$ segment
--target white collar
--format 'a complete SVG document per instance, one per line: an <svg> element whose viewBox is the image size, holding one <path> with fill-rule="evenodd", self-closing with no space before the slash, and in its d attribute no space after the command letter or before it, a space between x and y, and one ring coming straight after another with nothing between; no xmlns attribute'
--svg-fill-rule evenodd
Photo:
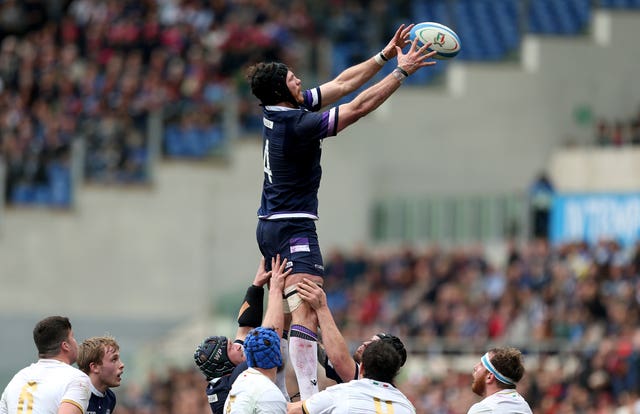
<svg viewBox="0 0 640 414"><path fill-rule="evenodd" d="M282 106L268 105L264 107L264 108L270 111L283 111L296 110L300 108L293 108Z"/></svg>

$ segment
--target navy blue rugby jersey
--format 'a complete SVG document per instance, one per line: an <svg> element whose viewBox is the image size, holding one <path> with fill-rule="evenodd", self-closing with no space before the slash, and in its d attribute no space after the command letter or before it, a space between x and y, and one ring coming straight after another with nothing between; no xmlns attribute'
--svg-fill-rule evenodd
<svg viewBox="0 0 640 414"><path fill-rule="evenodd" d="M107 389L104 395L92 387L92 392L87 409L86 414L109 414L113 412L116 404L116 398L115 394L111 389Z"/></svg>
<svg viewBox="0 0 640 414"><path fill-rule="evenodd" d="M213 414L223 414L225 401L229 393L234 382L242 372L244 372L248 367L247 362L245 361L235 367L231 373L222 377L210 381L206 389L207 398Z"/></svg>
<svg viewBox="0 0 640 414"><path fill-rule="evenodd" d="M337 135L338 113L338 106L322 112L317 112L322 107L319 87L304 91L304 104L299 108L290 108L278 106L265 106L263 110L263 157L264 177L261 204L257 216L262 219L301 218L318 219L318 193L322 172L320 163L321 155L321 145L323 138Z"/></svg>

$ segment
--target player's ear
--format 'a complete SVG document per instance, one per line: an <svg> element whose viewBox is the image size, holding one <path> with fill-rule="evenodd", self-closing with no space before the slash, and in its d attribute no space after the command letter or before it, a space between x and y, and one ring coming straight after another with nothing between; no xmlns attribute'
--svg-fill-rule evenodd
<svg viewBox="0 0 640 414"><path fill-rule="evenodd" d="M95 363L96 362L91 362L89 365L89 371L93 373L99 373L99 364Z"/></svg>

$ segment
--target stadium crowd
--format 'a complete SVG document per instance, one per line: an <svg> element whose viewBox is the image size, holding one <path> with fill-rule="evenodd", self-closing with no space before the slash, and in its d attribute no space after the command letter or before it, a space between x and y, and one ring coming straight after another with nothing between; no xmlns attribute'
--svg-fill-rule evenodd
<svg viewBox="0 0 640 414"><path fill-rule="evenodd" d="M624 247L613 241L602 241L596 246L574 243L552 248L545 240L538 239L522 245L513 242L504 258L490 257L482 246L451 248L432 246L423 248L381 249L356 248L351 252L336 250L328 255L325 287L333 314L345 337L354 346L373 332L390 332L404 339L412 358L432 358L444 356L450 359L471 354L480 355L487 344L506 344L519 347L532 362L518 389L537 413L610 413L623 406L631 406L631 413L640 411L640 329L637 324L640 313L640 245ZM118 409L122 412L208 412L204 394L205 380L198 370L194 368L172 368L166 376L153 374L145 389L133 384L121 391ZM460 370L451 365L444 375L405 374L398 385L416 406L418 413L464 413L476 399L470 390L471 368Z"/></svg>
<svg viewBox="0 0 640 414"><path fill-rule="evenodd" d="M237 95L237 105L234 109L241 132L254 133L260 126L261 113L242 78L246 64L260 60L278 60L289 64L311 79L323 78L364 59L394 30L397 18L414 14L416 5L405 1L392 5L380 0L314 2L306 0L261 1L257 0L62 0L56 1L34 0L21 1L0 1L0 156L5 160L7 171L4 200L21 204L33 202L48 204L52 185L60 168L68 168L72 143L77 139L85 143L84 178L90 182L113 183L143 183L149 180L148 118L150 113L161 114L163 125L162 143L165 156L200 158L211 154L225 139L223 116L231 97ZM596 141L601 145L638 144L638 126L636 118L629 123L604 120L598 124ZM354 34L350 27L367 27Z"/></svg>
<svg viewBox="0 0 640 414"><path fill-rule="evenodd" d="M5 199L10 203L47 202L46 197L38 197L51 182L51 166L68 166L72 141L79 139L85 143L84 178L90 182L113 183L146 182L148 178L147 119L150 113L160 113L164 124L163 149L166 156L203 157L224 140L223 111L237 94L237 118L241 132L253 133L261 126L261 113L243 78L247 63L262 60L277 60L285 62L313 79L321 72L331 71L322 47L333 42L358 46L359 53L351 53L349 60L340 63L345 67L370 56L363 44L375 48L395 30L393 16L410 14L406 1L393 8L384 1L344 1L316 2L304 0L263 1L257 0L62 0L58 1L31 0L23 2L0 1L0 153L8 166ZM367 20L369 29L356 36L348 29Z"/></svg>
<svg viewBox="0 0 640 414"><path fill-rule="evenodd" d="M222 108L247 60L276 58L291 62L314 37L313 22L306 7L308 2L122 0L118 1L79 0L55 1L32 0L24 2L6 1L0 3L0 90L0 152L7 166L6 200L12 201L17 189L46 187L49 180L48 171L51 165L68 165L71 145L75 138L83 139L86 149L84 173L87 180L102 182L139 182L147 179L146 119L150 112L161 111L165 125L186 133L178 138L221 124ZM247 119L245 111L255 111L256 104L239 104L240 119Z"/></svg>
<svg viewBox="0 0 640 414"><path fill-rule="evenodd" d="M614 147L629 146L636 146L640 145L640 109L636 115L627 119L622 119L612 120L604 118L600 119L596 124L595 133L595 143L599 146L610 146Z"/></svg>

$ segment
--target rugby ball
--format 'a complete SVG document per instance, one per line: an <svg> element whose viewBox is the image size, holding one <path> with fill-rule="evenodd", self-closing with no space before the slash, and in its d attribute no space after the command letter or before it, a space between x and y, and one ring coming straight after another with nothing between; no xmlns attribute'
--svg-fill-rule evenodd
<svg viewBox="0 0 640 414"><path fill-rule="evenodd" d="M427 49L430 51L436 51L435 59L449 59L455 57L459 52L461 48L460 40L458 36L453 30L446 26L435 22L423 22L415 25L410 32L410 40L419 39L418 46L432 41L432 45Z"/></svg>

